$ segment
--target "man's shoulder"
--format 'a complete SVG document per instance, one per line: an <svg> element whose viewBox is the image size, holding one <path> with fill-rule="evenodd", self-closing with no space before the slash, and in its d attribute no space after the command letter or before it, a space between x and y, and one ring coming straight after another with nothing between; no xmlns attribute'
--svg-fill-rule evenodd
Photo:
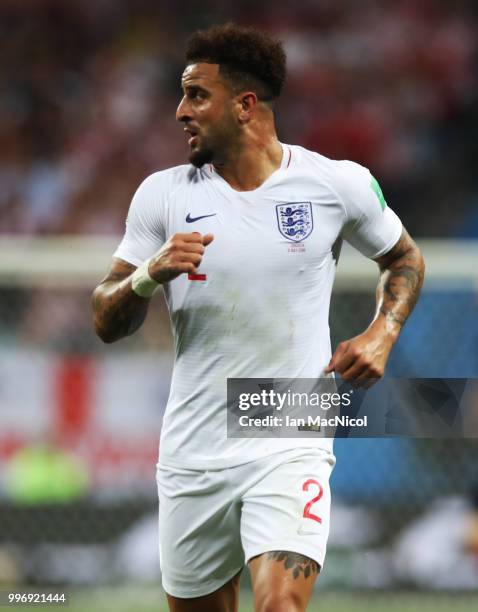
<svg viewBox="0 0 478 612"><path fill-rule="evenodd" d="M355 176L359 176L369 172L367 168L356 162L349 160L339 159L332 159L320 153L298 145L287 145L291 148L292 157L295 157L297 166L315 172L320 172L320 174L334 180L346 180Z"/></svg>
<svg viewBox="0 0 478 612"><path fill-rule="evenodd" d="M173 189L179 186L191 184L200 181L202 177L202 172L197 168L190 164L183 164L156 171L149 175L143 180L142 185L146 187Z"/></svg>

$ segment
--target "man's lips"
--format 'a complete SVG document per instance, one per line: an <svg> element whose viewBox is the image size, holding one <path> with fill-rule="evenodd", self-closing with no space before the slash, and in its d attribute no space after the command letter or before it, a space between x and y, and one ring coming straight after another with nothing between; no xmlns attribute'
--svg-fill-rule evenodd
<svg viewBox="0 0 478 612"><path fill-rule="evenodd" d="M198 138L198 131L193 128L189 127L185 127L184 130L186 133L190 135L190 137L188 140L189 147L190 146L197 144Z"/></svg>

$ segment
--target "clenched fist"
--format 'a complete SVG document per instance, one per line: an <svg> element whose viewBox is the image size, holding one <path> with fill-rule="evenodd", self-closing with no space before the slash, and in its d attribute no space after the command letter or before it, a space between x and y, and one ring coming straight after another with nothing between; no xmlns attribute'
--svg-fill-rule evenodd
<svg viewBox="0 0 478 612"><path fill-rule="evenodd" d="M380 328L379 323L374 323L363 333L349 340L339 343L327 367L324 371L327 374L333 371L338 372L345 381L350 382L353 386L369 388L383 376L388 358L393 345L393 340Z"/></svg>
<svg viewBox="0 0 478 612"><path fill-rule="evenodd" d="M151 258L149 263L148 270L150 276L159 283L164 283L172 280L183 273L190 273L195 274L201 263L206 247L213 241L214 237L211 233L203 236L197 232L192 233L178 233L171 236L161 248L156 255Z"/></svg>

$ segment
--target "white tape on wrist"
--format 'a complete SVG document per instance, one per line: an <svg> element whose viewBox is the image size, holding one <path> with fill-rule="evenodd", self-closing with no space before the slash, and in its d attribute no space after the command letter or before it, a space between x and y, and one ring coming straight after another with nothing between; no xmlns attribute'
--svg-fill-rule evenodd
<svg viewBox="0 0 478 612"><path fill-rule="evenodd" d="M149 260L145 260L134 272L132 278L132 290L139 296L145 298L150 298L154 293L160 284L150 276L148 268L149 266Z"/></svg>

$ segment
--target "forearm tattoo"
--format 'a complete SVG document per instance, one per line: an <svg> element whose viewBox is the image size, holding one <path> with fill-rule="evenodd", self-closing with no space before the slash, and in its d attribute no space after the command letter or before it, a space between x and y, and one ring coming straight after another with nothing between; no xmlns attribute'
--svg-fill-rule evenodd
<svg viewBox="0 0 478 612"><path fill-rule="evenodd" d="M424 278L424 263L420 252L406 232L392 250L378 262L382 270L381 278L377 290L377 297L378 313L385 316L387 322L401 327L411 313L418 299Z"/></svg>
<svg viewBox="0 0 478 612"><path fill-rule="evenodd" d="M316 577L320 571L320 565L315 561L306 556L297 553L285 551L272 551L267 554L267 558L284 564L284 568L287 570L291 570L294 579L298 579L302 575L306 580L310 576Z"/></svg>
<svg viewBox="0 0 478 612"><path fill-rule="evenodd" d="M120 266L116 264L117 269L111 271L94 292L92 298L92 304L95 328L100 336L105 340L110 342L131 334L138 329L144 320L147 312L149 300L139 297L130 290L129 277L136 268L125 264Z"/></svg>

